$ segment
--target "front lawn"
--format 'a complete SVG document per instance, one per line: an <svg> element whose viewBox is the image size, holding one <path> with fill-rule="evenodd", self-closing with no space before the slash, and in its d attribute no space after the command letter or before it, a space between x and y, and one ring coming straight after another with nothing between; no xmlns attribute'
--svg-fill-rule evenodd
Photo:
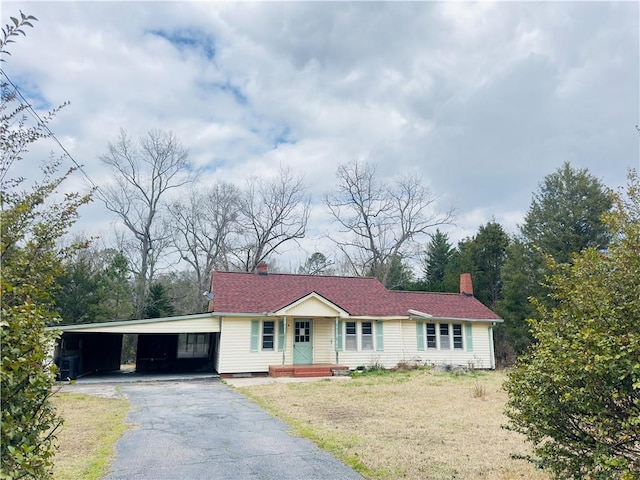
<svg viewBox="0 0 640 480"><path fill-rule="evenodd" d="M58 451L54 459L54 473L53 478L57 480L97 480L103 477L107 472L110 461L113 455L116 441L126 429L125 420L129 407L129 401L122 399L108 398L70 393L57 393L52 397L59 416L65 420L56 433L57 439Z"/></svg>
<svg viewBox="0 0 640 480"><path fill-rule="evenodd" d="M428 369L366 375L347 381L324 380L308 383L275 383L239 388L243 393L291 425L296 433L309 438L353 467L368 479L499 479L549 479L526 461L513 459L512 455L530 453L521 436L500 427L507 421L502 412L507 396L501 386L505 378L502 372L484 372L460 375L434 373Z"/></svg>

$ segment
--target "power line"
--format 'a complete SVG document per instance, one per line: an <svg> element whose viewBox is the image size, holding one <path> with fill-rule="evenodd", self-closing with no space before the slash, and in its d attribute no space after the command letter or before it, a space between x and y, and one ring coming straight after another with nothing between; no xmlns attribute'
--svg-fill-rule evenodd
<svg viewBox="0 0 640 480"><path fill-rule="evenodd" d="M20 90L11 80L3 69L0 69L0 71L6 80L11 86L26 106L26 108L38 123L58 145L62 150L70 159L91 185L94 189L98 189L98 187L84 170L82 166L77 162L47 125L42 119L23 95Z"/></svg>

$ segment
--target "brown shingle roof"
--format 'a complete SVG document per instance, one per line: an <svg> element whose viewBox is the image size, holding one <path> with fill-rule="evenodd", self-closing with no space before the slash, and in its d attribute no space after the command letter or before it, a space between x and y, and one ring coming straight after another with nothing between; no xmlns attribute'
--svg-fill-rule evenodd
<svg viewBox="0 0 640 480"><path fill-rule="evenodd" d="M267 275L239 272L223 272L215 271L212 278L215 311L230 313L253 313L274 312L313 292L317 293L353 316L365 315L370 316L407 316L409 308L440 318L457 318L498 320L500 317L473 297L457 294L395 291L387 290L377 279L369 277L352 277L318 276L271 273Z"/></svg>

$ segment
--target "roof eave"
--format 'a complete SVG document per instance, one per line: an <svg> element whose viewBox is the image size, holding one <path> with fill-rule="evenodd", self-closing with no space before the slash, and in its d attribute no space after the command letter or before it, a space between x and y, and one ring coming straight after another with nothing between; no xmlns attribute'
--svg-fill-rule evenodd
<svg viewBox="0 0 640 480"><path fill-rule="evenodd" d="M70 325L57 325L46 327L46 330L53 331L58 330L69 331L107 327L116 327L128 325L139 325L153 323L157 323L177 321L191 320L219 316L213 312L205 312L207 313L194 314L177 316L142 319L128 320L124 321L104 322L89 323Z"/></svg>
<svg viewBox="0 0 640 480"><path fill-rule="evenodd" d="M502 323L505 321L500 318L488 318L484 319L476 318L470 318L448 317L437 317L435 316L427 318L419 316L410 316L411 319L427 320L432 321L450 321L472 323Z"/></svg>

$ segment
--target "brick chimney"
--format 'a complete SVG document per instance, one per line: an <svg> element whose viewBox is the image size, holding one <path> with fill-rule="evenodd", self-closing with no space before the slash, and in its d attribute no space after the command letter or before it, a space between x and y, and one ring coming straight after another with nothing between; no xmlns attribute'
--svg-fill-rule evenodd
<svg viewBox="0 0 640 480"><path fill-rule="evenodd" d="M473 288L472 281L470 273L462 273L460 276L460 294L469 296L473 296Z"/></svg>
<svg viewBox="0 0 640 480"><path fill-rule="evenodd" d="M268 273L268 264L265 262L263 261L259 263L256 268L256 273L259 275L266 276Z"/></svg>

